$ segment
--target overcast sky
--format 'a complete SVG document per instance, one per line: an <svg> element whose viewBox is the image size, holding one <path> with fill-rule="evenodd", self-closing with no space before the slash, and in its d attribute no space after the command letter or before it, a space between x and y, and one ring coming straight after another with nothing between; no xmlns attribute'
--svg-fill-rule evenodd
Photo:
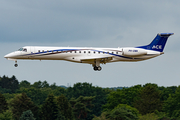
<svg viewBox="0 0 180 120"><path fill-rule="evenodd" d="M94 1L88 0L33 0L29 1L19 0L0 0L0 52L0 76L6 75L10 77L14 74L19 81L26 80L32 83L40 80L42 81L46 80L50 84L56 83L58 85L72 85L78 82L87 82L102 87L134 86L138 84L155 83L161 86L176 86L180 85L180 33L179 35L180 27L180 0L153 0L149 1L139 0L98 0ZM14 65L14 61L9 61L4 58L5 55L20 48L20 47L34 45L47 46L95 47L129 47L149 44L158 33L162 33L164 32L171 32L175 34L169 38L164 51L165 54L149 60L138 62L124 62L110 63L102 66L102 71L98 72L93 70L92 66L88 64L82 64L63 61L54 61L20 60L18 62L19 66L15 69Z"/></svg>

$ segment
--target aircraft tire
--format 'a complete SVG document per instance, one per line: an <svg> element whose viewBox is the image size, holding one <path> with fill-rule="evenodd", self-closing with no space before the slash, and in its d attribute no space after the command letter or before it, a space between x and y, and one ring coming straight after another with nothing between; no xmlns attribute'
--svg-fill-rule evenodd
<svg viewBox="0 0 180 120"><path fill-rule="evenodd" d="M96 71L101 71L102 70L101 66L97 66L99 67L95 66L94 69Z"/></svg>
<svg viewBox="0 0 180 120"><path fill-rule="evenodd" d="M13 65L16 67L19 65L17 64Z"/></svg>
<svg viewBox="0 0 180 120"><path fill-rule="evenodd" d="M96 67L99 69L96 70L101 71L102 69L102 67L100 66Z"/></svg>
<svg viewBox="0 0 180 120"><path fill-rule="evenodd" d="M96 72L98 69L98 67L95 66L94 69Z"/></svg>

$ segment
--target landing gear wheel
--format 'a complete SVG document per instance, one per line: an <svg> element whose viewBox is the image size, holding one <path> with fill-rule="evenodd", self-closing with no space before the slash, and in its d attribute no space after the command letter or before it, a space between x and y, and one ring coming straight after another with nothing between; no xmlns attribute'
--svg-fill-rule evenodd
<svg viewBox="0 0 180 120"><path fill-rule="evenodd" d="M96 72L98 69L98 67L95 66L94 69Z"/></svg>
<svg viewBox="0 0 180 120"><path fill-rule="evenodd" d="M18 66L17 61L16 59L15 64L14 66L17 67Z"/></svg>
<svg viewBox="0 0 180 120"><path fill-rule="evenodd" d="M96 65L94 68L95 71L101 71L102 68L99 66L97 67Z"/></svg>
<svg viewBox="0 0 180 120"><path fill-rule="evenodd" d="M101 69L101 66L96 67L99 68L96 70L101 71L102 67Z"/></svg>
<svg viewBox="0 0 180 120"><path fill-rule="evenodd" d="M19 65L17 64L13 65L16 67Z"/></svg>

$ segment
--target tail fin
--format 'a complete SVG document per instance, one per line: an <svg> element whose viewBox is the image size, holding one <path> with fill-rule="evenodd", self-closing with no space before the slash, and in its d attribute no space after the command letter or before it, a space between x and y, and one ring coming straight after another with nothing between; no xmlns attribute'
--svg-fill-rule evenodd
<svg viewBox="0 0 180 120"><path fill-rule="evenodd" d="M136 48L141 48L151 50L162 52L163 52L163 50L167 41L168 37L174 34L175 33L159 33L150 44L145 46L140 46Z"/></svg>

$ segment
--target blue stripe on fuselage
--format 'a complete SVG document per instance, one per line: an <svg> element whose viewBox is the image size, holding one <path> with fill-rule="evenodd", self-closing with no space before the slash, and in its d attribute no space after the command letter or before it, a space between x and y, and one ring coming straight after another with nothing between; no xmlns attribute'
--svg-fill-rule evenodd
<svg viewBox="0 0 180 120"><path fill-rule="evenodd" d="M140 58L136 58L128 57L124 56L111 53L107 52L101 51L90 49L59 49L57 50L50 50L42 52L33 53L24 55L20 55L23 56L36 55L40 56L41 54L42 56L45 55L58 54L64 52L76 51L89 50L98 52L108 54L119 57L129 59L142 59ZM48 54L43 54L46 53Z"/></svg>

